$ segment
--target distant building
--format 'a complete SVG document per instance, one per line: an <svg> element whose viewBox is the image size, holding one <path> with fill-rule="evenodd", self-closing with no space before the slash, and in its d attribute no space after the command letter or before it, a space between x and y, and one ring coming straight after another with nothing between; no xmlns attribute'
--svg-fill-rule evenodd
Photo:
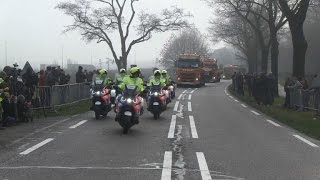
<svg viewBox="0 0 320 180"><path fill-rule="evenodd" d="M68 70L71 71L77 71L79 66L82 66L83 68L83 70L92 71L96 70L96 67L94 65L88 64L68 64L67 67Z"/></svg>
<svg viewBox="0 0 320 180"><path fill-rule="evenodd" d="M46 70L46 69L48 66L53 67L57 67L60 65L54 64L40 64L40 70Z"/></svg>

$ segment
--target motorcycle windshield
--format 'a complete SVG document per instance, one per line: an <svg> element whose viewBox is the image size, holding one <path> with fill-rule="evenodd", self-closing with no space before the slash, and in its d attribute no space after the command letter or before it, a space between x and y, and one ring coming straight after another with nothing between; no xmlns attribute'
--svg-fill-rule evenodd
<svg viewBox="0 0 320 180"><path fill-rule="evenodd" d="M99 91L103 89L103 80L95 80L94 85L94 91Z"/></svg>
<svg viewBox="0 0 320 180"><path fill-rule="evenodd" d="M123 92L124 97L133 97L137 95L138 94L137 90L137 86L133 85L126 85L125 90Z"/></svg>
<svg viewBox="0 0 320 180"><path fill-rule="evenodd" d="M154 84L150 87L152 88L150 89L152 93L156 92L160 92L161 91L161 87L160 84Z"/></svg>

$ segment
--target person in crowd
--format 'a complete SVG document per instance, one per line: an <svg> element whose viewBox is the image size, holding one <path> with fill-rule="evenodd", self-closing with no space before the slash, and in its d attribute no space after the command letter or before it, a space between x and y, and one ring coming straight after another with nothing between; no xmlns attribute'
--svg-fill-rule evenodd
<svg viewBox="0 0 320 180"><path fill-rule="evenodd" d="M86 77L83 71L83 67L81 65L80 67L79 65L78 70L76 74L76 83L81 83L85 82L86 78Z"/></svg>

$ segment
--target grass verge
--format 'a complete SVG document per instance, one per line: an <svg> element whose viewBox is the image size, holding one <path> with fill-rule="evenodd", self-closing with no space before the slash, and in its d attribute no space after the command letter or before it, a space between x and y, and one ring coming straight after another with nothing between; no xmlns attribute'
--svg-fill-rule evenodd
<svg viewBox="0 0 320 180"><path fill-rule="evenodd" d="M305 112L301 112L290 109L284 108L283 105L285 99L283 97L279 97L275 99L274 104L271 106L257 105L253 97L248 96L248 92L245 92L245 96L238 96L232 89L229 85L228 89L231 94L252 107L253 107L265 114L277 120L282 123L287 125L298 131L316 139L320 140L320 120L319 116L316 116L316 113L311 111Z"/></svg>
<svg viewBox="0 0 320 180"><path fill-rule="evenodd" d="M55 107L53 111L53 109L42 109L34 110L34 112L33 113L35 118L53 117L58 116L69 116L78 114L83 113L89 111L90 106L91 104L91 100L86 100L75 103L64 105L63 106Z"/></svg>

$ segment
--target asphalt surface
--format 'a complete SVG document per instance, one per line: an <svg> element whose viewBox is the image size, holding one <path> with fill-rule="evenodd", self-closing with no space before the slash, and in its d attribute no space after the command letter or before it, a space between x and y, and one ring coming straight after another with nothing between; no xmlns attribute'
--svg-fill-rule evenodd
<svg viewBox="0 0 320 180"><path fill-rule="evenodd" d="M320 142L297 132L249 107L231 96L225 90L230 82L226 81L220 83L210 84L202 88L178 88L176 98L169 106L167 111L162 114L160 120L154 120L152 115L148 111L142 116L138 125L133 127L128 135L123 135L119 124L114 121L114 113L110 113L106 119L95 120L91 112L64 119L58 119L50 124L45 124L20 137L11 136L10 141L1 143L0 158L0 180L27 179L38 180L79 179L142 180L166 180L175 179L179 180L242 179L296 179L311 180L320 179ZM8 136L15 131L6 130L0 133L3 137L7 131Z"/></svg>

